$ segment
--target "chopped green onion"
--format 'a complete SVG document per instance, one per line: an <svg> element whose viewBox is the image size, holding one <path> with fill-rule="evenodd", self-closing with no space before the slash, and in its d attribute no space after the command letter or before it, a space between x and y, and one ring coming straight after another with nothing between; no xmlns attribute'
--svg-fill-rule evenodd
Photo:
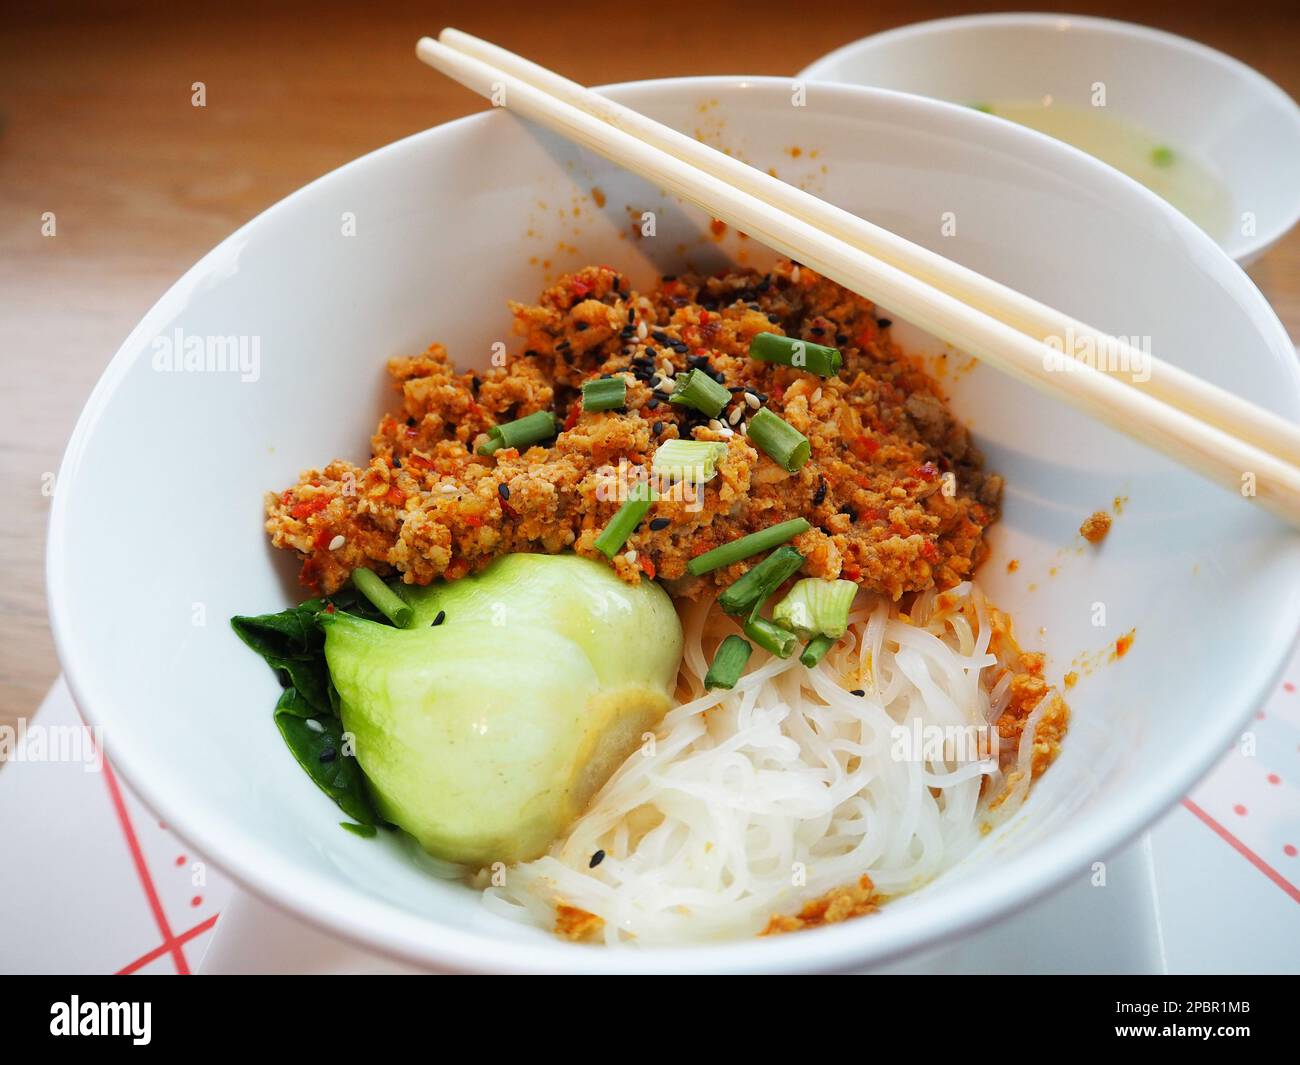
<svg viewBox="0 0 1300 1065"><path fill-rule="evenodd" d="M795 634L758 615L753 615L743 626L745 633L760 646L782 659L790 657L798 641Z"/></svg>
<svg viewBox="0 0 1300 1065"><path fill-rule="evenodd" d="M747 432L750 440L788 472L796 472L808 461L811 451L809 440L800 432L769 409L765 407L757 411L750 420Z"/></svg>
<svg viewBox="0 0 1300 1065"><path fill-rule="evenodd" d="M676 481L686 481L699 484L707 482L716 475L716 462L727 452L727 446L722 442L670 439L661 444L654 453L651 466L653 472Z"/></svg>
<svg viewBox="0 0 1300 1065"><path fill-rule="evenodd" d="M611 410L626 407L627 380L621 376L615 376L588 381L582 385L582 410L587 411L596 411Z"/></svg>
<svg viewBox="0 0 1300 1065"><path fill-rule="evenodd" d="M826 635L819 635L810 640L800 657L800 661L806 668L813 668L818 665L827 652L836 644L837 638Z"/></svg>
<svg viewBox="0 0 1300 1065"><path fill-rule="evenodd" d="M525 417L487 429L489 441L477 448L478 455L490 455L503 448L515 448L520 449L554 436L557 430L555 417L550 411L539 411Z"/></svg>
<svg viewBox="0 0 1300 1065"><path fill-rule="evenodd" d="M737 615L753 611L803 565L804 557L792 547L782 546L728 587L718 598L718 603L727 614Z"/></svg>
<svg viewBox="0 0 1300 1065"><path fill-rule="evenodd" d="M842 365L842 354L835 348L795 338L767 332L753 336L748 355L761 361L775 363L809 371L822 377L837 376Z"/></svg>
<svg viewBox="0 0 1300 1065"><path fill-rule="evenodd" d="M849 610L859 588L853 581L805 578L796 582L784 598L774 607L772 615L774 621L805 639L817 635L839 638L847 631Z"/></svg>
<svg viewBox="0 0 1300 1065"><path fill-rule="evenodd" d="M711 417L716 419L731 398L731 393L726 387L719 383L698 367L693 369L684 377L679 377L670 399L671 404L687 405Z"/></svg>
<svg viewBox="0 0 1300 1065"><path fill-rule="evenodd" d="M381 612L398 628L408 628L414 617L414 610L389 585L367 568L356 568L351 575L353 584L372 605Z"/></svg>
<svg viewBox="0 0 1300 1065"><path fill-rule="evenodd" d="M619 552L651 506L652 500L650 485L645 481L639 481L630 487L626 499L595 541L595 547L611 559Z"/></svg>
<svg viewBox="0 0 1300 1065"><path fill-rule="evenodd" d="M1151 151L1151 162L1157 167L1166 168L1172 165L1175 159L1175 154L1172 149L1166 146L1158 146Z"/></svg>
<svg viewBox="0 0 1300 1065"><path fill-rule="evenodd" d="M796 518L769 527L758 532L752 533L693 558L688 562L687 571L691 576L698 576L747 558L777 546L809 530L810 525L804 518Z"/></svg>
<svg viewBox="0 0 1300 1065"><path fill-rule="evenodd" d="M704 680L706 690L712 690L716 688L732 689L740 677L752 652L752 646L741 637L733 634L728 636L723 642L716 653Z"/></svg>

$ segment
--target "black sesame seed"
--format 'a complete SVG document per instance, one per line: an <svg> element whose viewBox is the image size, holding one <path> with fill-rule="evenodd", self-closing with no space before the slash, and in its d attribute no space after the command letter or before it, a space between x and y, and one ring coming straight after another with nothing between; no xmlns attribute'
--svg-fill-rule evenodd
<svg viewBox="0 0 1300 1065"><path fill-rule="evenodd" d="M822 479L813 497L812 502L814 506L820 506L825 500L827 493L828 486L824 479Z"/></svg>
<svg viewBox="0 0 1300 1065"><path fill-rule="evenodd" d="M408 417L405 423L407 427L415 427L417 423L414 418Z"/></svg>
<svg viewBox="0 0 1300 1065"><path fill-rule="evenodd" d="M892 327L892 320L887 318L877 318L877 324L880 329L886 329Z"/></svg>
<svg viewBox="0 0 1300 1065"><path fill-rule="evenodd" d="M471 389L474 395L478 395L482 383L480 379L477 375L471 376Z"/></svg>
<svg viewBox="0 0 1300 1065"><path fill-rule="evenodd" d="M435 627L440 625L445 621L446 615L445 610L440 610L431 623L431 627Z"/></svg>
<svg viewBox="0 0 1300 1065"><path fill-rule="evenodd" d="M862 697L866 696L865 690L861 689L854 689L849 693L855 696Z"/></svg>
<svg viewBox="0 0 1300 1065"><path fill-rule="evenodd" d="M504 483L499 483L497 487L498 494L502 500L509 500L510 496L510 489L508 485Z"/></svg>
<svg viewBox="0 0 1300 1065"><path fill-rule="evenodd" d="M848 342L848 335L841 333L837 333L835 336L836 345L842 345Z"/></svg>
<svg viewBox="0 0 1300 1065"><path fill-rule="evenodd" d="M536 350L532 349L527 349L524 353L525 357L535 357L539 354Z"/></svg>
<svg viewBox="0 0 1300 1065"><path fill-rule="evenodd" d="M606 855L604 850L600 849L593 854L589 862L589 868L594 868L600 864L604 859Z"/></svg>
<svg viewBox="0 0 1300 1065"><path fill-rule="evenodd" d="M659 531L669 526L671 522L669 518L654 518L650 523L650 529L653 531Z"/></svg>
<svg viewBox="0 0 1300 1065"><path fill-rule="evenodd" d="M657 397L652 395L652 397L646 402L647 409L653 410L657 408L660 402L660 401Z"/></svg>
<svg viewBox="0 0 1300 1065"><path fill-rule="evenodd" d="M663 430L663 423L658 421L653 424L652 429L652 433L656 436L660 434Z"/></svg>
<svg viewBox="0 0 1300 1065"><path fill-rule="evenodd" d="M858 517L856 509L850 504L846 504L840 508L840 513L846 514L849 518L851 523L855 523Z"/></svg>
<svg viewBox="0 0 1300 1065"><path fill-rule="evenodd" d="M656 330L651 332L652 338L657 342L664 345L668 345L672 342L670 337L666 333Z"/></svg>
<svg viewBox="0 0 1300 1065"><path fill-rule="evenodd" d="M822 327L810 327L809 331L811 335L816 336L820 336L824 335L825 331Z"/></svg>
<svg viewBox="0 0 1300 1065"><path fill-rule="evenodd" d="M629 306L627 310L627 321L630 323L635 321L635 308L630 306Z"/></svg>
<svg viewBox="0 0 1300 1065"><path fill-rule="evenodd" d="M768 314L768 321L771 323L776 324L780 322L780 317L775 314Z"/></svg>
<svg viewBox="0 0 1300 1065"><path fill-rule="evenodd" d="M323 748L319 755L319 761L323 763L330 763L337 759L337 749L330 747Z"/></svg>
<svg viewBox="0 0 1300 1065"><path fill-rule="evenodd" d="M677 275L663 275L662 280L664 282L672 282L677 280Z"/></svg>
<svg viewBox="0 0 1300 1065"><path fill-rule="evenodd" d="M574 324L577 331L586 331L589 327L589 323L582 321L580 321Z"/></svg>
<svg viewBox="0 0 1300 1065"><path fill-rule="evenodd" d="M680 341L675 341L668 344L676 353L683 354L687 353L689 349L688 345L684 342Z"/></svg>

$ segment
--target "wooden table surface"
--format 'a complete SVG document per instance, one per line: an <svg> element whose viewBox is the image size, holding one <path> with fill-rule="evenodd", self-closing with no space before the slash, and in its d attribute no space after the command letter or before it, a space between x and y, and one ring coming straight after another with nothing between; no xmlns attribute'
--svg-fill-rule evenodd
<svg viewBox="0 0 1300 1065"><path fill-rule="evenodd" d="M413 59L414 40L449 23L493 39L587 83L694 74L790 74L841 43L903 23L980 9L973 6L887 0L853 6L832 0L597 7L494 0L483 5L211 5L45 4L39 12L6 14L0 34L0 355L4 359L0 422L0 724L33 711L58 669L47 620L43 583L44 539L50 500L46 490L82 404L122 339L175 278L236 227L312 178L380 145L482 107L478 99ZM1198 39L1241 58L1300 98L1300 6L1293 2L1237 4L1133 1L1127 4L1070 3L1071 10L1144 22ZM1250 271L1294 337L1300 335L1300 237L1297 230ZM191 85L206 84L207 107L191 107ZM54 213L58 235L42 236L42 215Z"/></svg>

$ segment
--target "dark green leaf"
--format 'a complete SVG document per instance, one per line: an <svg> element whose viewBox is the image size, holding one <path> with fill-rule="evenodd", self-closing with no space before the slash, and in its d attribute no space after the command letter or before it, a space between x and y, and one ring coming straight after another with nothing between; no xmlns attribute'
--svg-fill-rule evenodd
<svg viewBox="0 0 1300 1065"><path fill-rule="evenodd" d="M334 716L306 720L290 712L277 712L274 717L278 728L298 763L321 789L333 799L344 812L362 825L373 826L378 822L363 773L355 758L344 752L342 723ZM308 720L314 720L322 727L319 732L308 724Z"/></svg>

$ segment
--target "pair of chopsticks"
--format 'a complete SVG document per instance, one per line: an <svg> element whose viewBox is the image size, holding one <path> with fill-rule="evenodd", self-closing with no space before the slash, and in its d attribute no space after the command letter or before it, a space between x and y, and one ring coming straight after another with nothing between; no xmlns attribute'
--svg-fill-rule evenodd
<svg viewBox="0 0 1300 1065"><path fill-rule="evenodd" d="M1254 500L1300 528L1300 428L1275 414L1028 297L813 196L489 42L449 28L436 40L422 37L417 46L418 58L479 94L574 141L911 322L922 329L1149 446L1229 490ZM1150 378L1141 383L1075 358L1068 371L1059 366L1081 342L1110 355L1119 367L1150 366Z"/></svg>

